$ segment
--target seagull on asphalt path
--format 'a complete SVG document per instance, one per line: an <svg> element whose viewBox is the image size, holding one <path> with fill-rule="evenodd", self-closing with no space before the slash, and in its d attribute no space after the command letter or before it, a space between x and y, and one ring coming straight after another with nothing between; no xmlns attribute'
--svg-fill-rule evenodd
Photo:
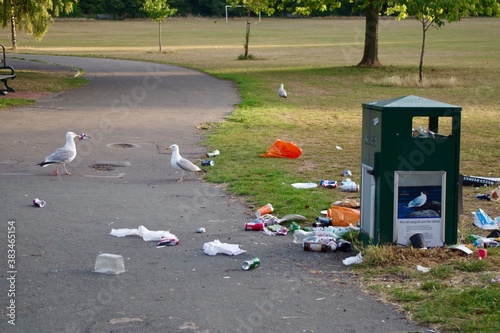
<svg viewBox="0 0 500 333"><path fill-rule="evenodd" d="M181 178L177 182L181 183L184 179L184 172L207 172L200 168L188 160L183 158L179 153L179 148L177 144L172 144L171 146L166 148L166 150L171 150L172 152L171 159L171 163L172 167L180 171L181 171Z"/></svg>
<svg viewBox="0 0 500 333"><path fill-rule="evenodd" d="M284 84L281 84L278 91L278 94L280 97L287 98L287 94L284 88Z"/></svg>
<svg viewBox="0 0 500 333"><path fill-rule="evenodd" d="M74 139L78 137L80 141L84 140L89 137L86 134L78 135L73 132L67 132L66 137L66 143L64 147L59 148L54 152L50 155L46 156L44 161L37 164L39 166L46 167L51 164L57 164L56 168L53 173L57 176L59 175L58 169L61 163L63 166L66 174L70 175L66 167L66 163L73 161L77 154L76 147Z"/></svg>
<svg viewBox="0 0 500 333"><path fill-rule="evenodd" d="M411 208L412 207L419 207L423 206L426 202L427 200L427 196L425 192L421 192L419 196L418 196L408 203L407 207Z"/></svg>

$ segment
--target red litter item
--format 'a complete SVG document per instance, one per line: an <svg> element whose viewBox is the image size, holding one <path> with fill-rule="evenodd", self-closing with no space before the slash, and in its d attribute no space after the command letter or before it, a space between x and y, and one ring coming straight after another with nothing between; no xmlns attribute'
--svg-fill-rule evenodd
<svg viewBox="0 0 500 333"><path fill-rule="evenodd" d="M179 239L175 238L169 238L165 236L162 236L157 246L158 247L170 246L174 246L178 244L179 243Z"/></svg>
<svg viewBox="0 0 500 333"><path fill-rule="evenodd" d="M260 231L264 229L265 224L261 222L249 222L245 223L245 230L248 231Z"/></svg>
<svg viewBox="0 0 500 333"><path fill-rule="evenodd" d="M265 157L287 158L294 159L298 158L302 154L302 150L293 143L291 142L284 141L277 139L273 145L269 147L266 153L259 155Z"/></svg>

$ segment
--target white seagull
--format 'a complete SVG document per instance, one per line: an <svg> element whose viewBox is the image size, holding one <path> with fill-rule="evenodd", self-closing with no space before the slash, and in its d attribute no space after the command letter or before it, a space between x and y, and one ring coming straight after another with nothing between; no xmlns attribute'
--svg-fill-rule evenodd
<svg viewBox="0 0 500 333"><path fill-rule="evenodd" d="M281 84L278 91L278 94L280 97L287 98L287 94L284 88L284 84Z"/></svg>
<svg viewBox="0 0 500 333"><path fill-rule="evenodd" d="M171 146L166 148L166 150L172 150L171 163L172 167L180 171L181 171L181 178L177 182L181 183L184 179L184 171L191 172L207 172L200 168L188 160L183 158L179 153L179 148L177 144L172 144Z"/></svg>
<svg viewBox="0 0 500 333"><path fill-rule="evenodd" d="M85 139L89 137L84 134L78 135L73 132L66 132L66 143L64 147L59 148L54 152L50 155L46 156L44 161L37 164L39 166L46 167L51 164L56 164L57 166L53 173L57 176L59 175L58 169L61 163L63 166L66 174L70 174L66 168L66 163L73 161L77 154L76 147L74 139L78 137L80 141Z"/></svg>
<svg viewBox="0 0 500 333"><path fill-rule="evenodd" d="M419 207L423 206L426 202L427 200L427 196L425 192L421 192L420 195L415 198L408 203L407 207Z"/></svg>

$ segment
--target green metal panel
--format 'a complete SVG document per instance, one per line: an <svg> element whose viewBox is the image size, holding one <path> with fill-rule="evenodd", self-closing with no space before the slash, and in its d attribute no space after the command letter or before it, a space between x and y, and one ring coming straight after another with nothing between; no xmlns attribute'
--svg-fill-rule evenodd
<svg viewBox="0 0 500 333"><path fill-rule="evenodd" d="M362 163L374 168L376 187L374 202L375 234L373 240L362 234L363 241L371 243L389 243L394 241L394 187L394 176L396 171L446 171L445 191L444 240L446 244L455 244L457 237L459 190L460 125L461 107L410 95L393 99L363 104L362 141ZM439 121L446 118L451 125L451 135L437 135L433 137L416 138L412 136L412 122L414 117L422 117L428 120L427 127L434 132L439 133ZM361 202L362 208L368 204Z"/></svg>

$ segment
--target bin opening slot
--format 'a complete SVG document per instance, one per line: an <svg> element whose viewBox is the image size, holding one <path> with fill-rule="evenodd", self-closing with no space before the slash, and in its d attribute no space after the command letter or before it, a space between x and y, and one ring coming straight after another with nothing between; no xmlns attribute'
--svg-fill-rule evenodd
<svg viewBox="0 0 500 333"><path fill-rule="evenodd" d="M452 137L452 125L453 121L452 117L428 117L418 116L412 118L412 136L415 138L443 137Z"/></svg>

